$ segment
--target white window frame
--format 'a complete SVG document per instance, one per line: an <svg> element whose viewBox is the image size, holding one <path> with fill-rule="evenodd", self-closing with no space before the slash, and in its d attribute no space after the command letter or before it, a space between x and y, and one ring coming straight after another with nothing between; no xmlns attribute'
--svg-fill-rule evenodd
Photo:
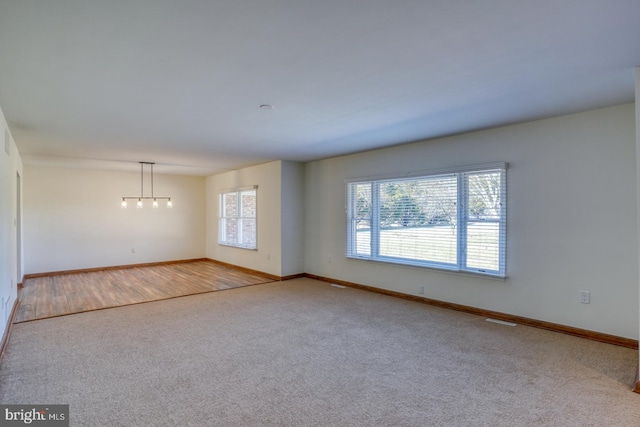
<svg viewBox="0 0 640 427"><path fill-rule="evenodd" d="M218 227L218 245L229 246L245 249L257 250L258 240L257 218L258 218L258 186L244 187L220 191L219 196ZM255 221L255 235L252 241L256 244L251 245L243 244L244 238L243 234L244 230L242 223L246 220L251 220ZM255 202L254 211L256 216L244 216L245 211L242 205L242 195L248 193L253 193ZM225 196L229 194L236 194L236 215L230 216L225 215L226 211L225 206ZM237 233L235 240L230 239L226 228L228 219L238 220Z"/></svg>
<svg viewBox="0 0 640 427"><path fill-rule="evenodd" d="M507 222L506 199L506 177L507 163L501 162L488 164L445 169L397 175L370 177L346 180L346 198L347 230L346 257L349 258L438 269L450 271L470 273L502 278L506 278L506 226ZM399 181L416 179L442 177L455 175L457 180L457 220L456 227L457 263L438 262L431 260L421 260L392 257L380 255L379 247L380 235L379 219L380 211L380 200L379 189L381 184L391 181ZM469 176L479 173L500 172L500 201L499 216L495 218L469 218L467 206L469 201ZM498 241L498 269L471 267L467 265L467 227L474 223L497 223L499 232ZM358 253L356 245L356 230L357 222L363 218L356 218L356 210L357 198L354 194L357 185L371 185L371 215L369 253Z"/></svg>

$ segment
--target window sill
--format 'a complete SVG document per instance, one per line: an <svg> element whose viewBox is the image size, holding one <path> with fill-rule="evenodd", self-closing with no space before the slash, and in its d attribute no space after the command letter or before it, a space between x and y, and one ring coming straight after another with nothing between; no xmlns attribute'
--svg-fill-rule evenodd
<svg viewBox="0 0 640 427"><path fill-rule="evenodd" d="M256 246L255 248L249 247L236 245L225 243L218 242L218 245L228 247L247 250L256 251L258 250Z"/></svg>
<svg viewBox="0 0 640 427"><path fill-rule="evenodd" d="M393 266L413 269L426 270L460 276L464 276L499 281L506 281L508 276L504 275L484 273L467 270L459 270L455 268L448 268L445 266L435 266L400 262L396 262L392 260L382 259L375 259L363 257L346 255L346 258L349 259Z"/></svg>

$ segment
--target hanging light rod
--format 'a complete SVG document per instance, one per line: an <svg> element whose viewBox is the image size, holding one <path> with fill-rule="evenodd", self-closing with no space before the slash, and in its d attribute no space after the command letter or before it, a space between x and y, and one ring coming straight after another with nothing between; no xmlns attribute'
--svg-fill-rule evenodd
<svg viewBox="0 0 640 427"><path fill-rule="evenodd" d="M139 162L140 166L140 177L141 183L140 192L140 196L128 196L122 197L121 207L124 209L127 208L127 200L137 200L136 204L137 208L143 208L143 200L153 200L152 205L153 208L158 208L158 200L167 200L166 208L171 208L174 206L170 197L162 197L154 195L154 185L153 170L154 162ZM144 196L144 171L145 165L150 165L151 191L151 196Z"/></svg>

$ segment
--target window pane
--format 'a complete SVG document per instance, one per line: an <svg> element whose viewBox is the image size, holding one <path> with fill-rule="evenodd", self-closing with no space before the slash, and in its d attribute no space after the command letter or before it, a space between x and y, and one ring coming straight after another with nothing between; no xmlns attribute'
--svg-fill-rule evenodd
<svg viewBox="0 0 640 427"><path fill-rule="evenodd" d="M467 167L445 173L357 182L348 183L348 208L347 255L376 261L470 272L505 277L506 225L506 210L504 205L506 196L506 163L497 163L493 165L482 165L477 168Z"/></svg>
<svg viewBox="0 0 640 427"><path fill-rule="evenodd" d="M496 222L470 222L467 227L467 267L474 268L492 270L499 270L499 224Z"/></svg>
<svg viewBox="0 0 640 427"><path fill-rule="evenodd" d="M380 218L379 249L380 256L453 264L457 263L457 237L455 227L457 220L457 177L452 175L424 178L381 182L379 193Z"/></svg>
<svg viewBox="0 0 640 427"><path fill-rule="evenodd" d="M355 219L371 220L372 214L372 198L371 183L367 183L365 184L359 184L355 185L355 191L356 203L354 215Z"/></svg>
<svg viewBox="0 0 640 427"><path fill-rule="evenodd" d="M360 255L371 255L371 221L365 220L357 220L355 226L355 236L354 238L355 254Z"/></svg>
<svg viewBox="0 0 640 427"><path fill-rule="evenodd" d="M500 218L501 212L501 173L497 171L478 173L470 174L468 178L469 180L469 199L468 214L470 219L491 219L496 220Z"/></svg>
<svg viewBox="0 0 640 427"><path fill-rule="evenodd" d="M351 237L352 241L348 249L351 254L361 256L371 256L371 234L372 202L372 185L370 181L365 183L354 183L350 185L350 221Z"/></svg>
<svg viewBox="0 0 640 427"><path fill-rule="evenodd" d="M223 243L234 244L238 242L238 220L235 218L225 218L224 221L224 228Z"/></svg>
<svg viewBox="0 0 640 427"><path fill-rule="evenodd" d="M256 193L254 189L250 191L245 191L240 193L242 202L241 205L242 212L241 212L240 216L247 218L256 218Z"/></svg>
<svg viewBox="0 0 640 427"><path fill-rule="evenodd" d="M223 195L223 202L224 202L222 215L225 217L235 217L238 215L237 208L237 193L227 193Z"/></svg>
<svg viewBox="0 0 640 427"><path fill-rule="evenodd" d="M448 225L427 225L419 227L399 228L389 228L380 231L380 256L393 257L415 260L420 260L443 263L455 264L457 260L457 238L455 228Z"/></svg>
<svg viewBox="0 0 640 427"><path fill-rule="evenodd" d="M221 193L220 198L221 203L219 223L219 243L251 249L257 248L257 221L256 217L257 209L257 198L255 189L249 190L240 190Z"/></svg>
<svg viewBox="0 0 640 427"><path fill-rule="evenodd" d="M251 248L256 248L256 220L252 218L246 218L240 220L242 232L242 242L237 242L244 246Z"/></svg>

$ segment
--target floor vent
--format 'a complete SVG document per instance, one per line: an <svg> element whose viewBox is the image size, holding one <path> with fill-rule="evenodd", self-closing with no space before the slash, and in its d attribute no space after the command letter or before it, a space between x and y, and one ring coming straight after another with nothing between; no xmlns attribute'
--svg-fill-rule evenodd
<svg viewBox="0 0 640 427"><path fill-rule="evenodd" d="M508 326L514 327L517 326L515 323L508 322L500 320L489 318L487 318L486 321L503 325Z"/></svg>

